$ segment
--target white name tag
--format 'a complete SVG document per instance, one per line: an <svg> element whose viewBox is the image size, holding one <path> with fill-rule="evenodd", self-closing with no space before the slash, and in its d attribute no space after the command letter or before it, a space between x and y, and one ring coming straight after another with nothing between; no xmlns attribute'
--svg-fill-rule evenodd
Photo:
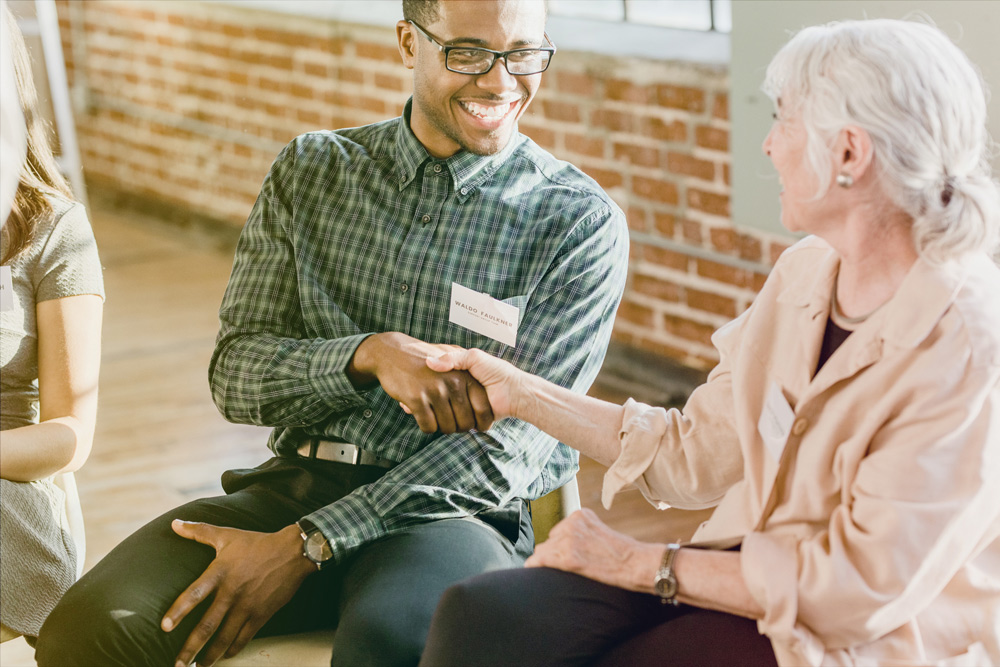
<svg viewBox="0 0 1000 667"><path fill-rule="evenodd" d="M772 381L768 389L763 410L758 423L758 430L768 450L776 461L780 460L794 421L794 412L784 397L781 388L776 382Z"/></svg>
<svg viewBox="0 0 1000 667"><path fill-rule="evenodd" d="M7 311L14 309L14 299L11 266L0 266L0 311Z"/></svg>
<svg viewBox="0 0 1000 667"><path fill-rule="evenodd" d="M453 323L512 347L516 345L516 338L519 319L519 311L517 307L495 299L487 294L480 293L453 282L450 303L449 321Z"/></svg>

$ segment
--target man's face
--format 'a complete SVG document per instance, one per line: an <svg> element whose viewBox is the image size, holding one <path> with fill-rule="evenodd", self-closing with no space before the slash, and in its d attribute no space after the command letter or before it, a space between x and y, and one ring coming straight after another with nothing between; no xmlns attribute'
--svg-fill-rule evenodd
<svg viewBox="0 0 1000 667"><path fill-rule="evenodd" d="M480 75L459 74L446 70L444 53L407 23L399 22L397 30L405 65L414 69L414 99L411 116L411 127L415 135L434 157L445 158L463 149L482 156L499 152L510 140L515 124L533 98L540 83L541 75L513 76L508 73L503 62L497 61L488 73ZM448 0L439 2L438 17L432 24L420 26L443 45L481 47L499 51L545 45L544 32L545 14L542 0Z"/></svg>

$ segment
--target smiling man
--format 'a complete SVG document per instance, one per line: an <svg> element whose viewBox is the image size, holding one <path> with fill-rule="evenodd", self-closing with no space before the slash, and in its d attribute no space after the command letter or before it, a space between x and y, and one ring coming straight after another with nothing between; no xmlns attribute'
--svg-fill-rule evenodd
<svg viewBox="0 0 1000 667"><path fill-rule="evenodd" d="M591 179L545 152L516 130L556 50L546 35L542 0L407 1L396 32L403 65L413 71L414 94L400 117L360 128L309 133L295 139L276 159L244 228L220 312L221 327L208 375L217 407L232 421L273 427L268 445L275 456L254 469L226 471L221 479L227 495L194 501L156 519L123 542L72 588L42 629L36 658L41 667L83 665L210 664L241 649L252 636L336 627L333 665L416 665L437 600L449 585L477 573L521 565L534 548L528 502L567 482L576 471L577 455L530 425L509 418L495 424L483 388L463 371L438 375L424 361L441 343L483 348L555 383L584 393L600 369L627 270L627 231L621 211Z"/></svg>

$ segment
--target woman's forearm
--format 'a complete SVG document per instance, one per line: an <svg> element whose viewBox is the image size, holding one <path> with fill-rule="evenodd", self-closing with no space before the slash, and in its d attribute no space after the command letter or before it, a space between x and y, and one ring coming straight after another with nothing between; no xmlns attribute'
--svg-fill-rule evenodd
<svg viewBox="0 0 1000 667"><path fill-rule="evenodd" d="M622 406L575 393L537 376L523 372L517 399L512 404L513 416L530 423L569 446L605 465L611 465L618 457L621 450L619 436L624 410Z"/></svg>
<svg viewBox="0 0 1000 667"><path fill-rule="evenodd" d="M674 568L678 583L678 599L682 602L693 606L725 612L753 619L763 618L764 610L750 593L742 574L740 556L738 552L683 548L675 555Z"/></svg>
<svg viewBox="0 0 1000 667"><path fill-rule="evenodd" d="M82 463L90 449L94 431L73 416L56 418L43 422L3 431L0 437L0 477L11 481L26 482L46 478L58 472L74 470L79 466L75 464L78 459Z"/></svg>

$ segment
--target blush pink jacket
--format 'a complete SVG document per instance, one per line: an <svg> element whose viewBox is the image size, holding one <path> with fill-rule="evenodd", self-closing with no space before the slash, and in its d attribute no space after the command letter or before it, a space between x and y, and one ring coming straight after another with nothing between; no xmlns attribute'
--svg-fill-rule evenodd
<svg viewBox="0 0 1000 667"><path fill-rule="evenodd" d="M655 408L628 401L620 434L623 451L605 477L604 504L626 485L634 483L652 503L690 509L718 506L692 540L714 548L741 544L742 573L752 594L765 611L758 629L770 638L780 665L1000 665L1000 269L983 254L941 267L918 260L893 298L861 324L815 374L839 258L824 241L810 236L784 253L751 308L712 337L722 359L707 381L693 393L683 411ZM775 382L793 412L783 450L768 449L757 428L770 384Z"/></svg>

